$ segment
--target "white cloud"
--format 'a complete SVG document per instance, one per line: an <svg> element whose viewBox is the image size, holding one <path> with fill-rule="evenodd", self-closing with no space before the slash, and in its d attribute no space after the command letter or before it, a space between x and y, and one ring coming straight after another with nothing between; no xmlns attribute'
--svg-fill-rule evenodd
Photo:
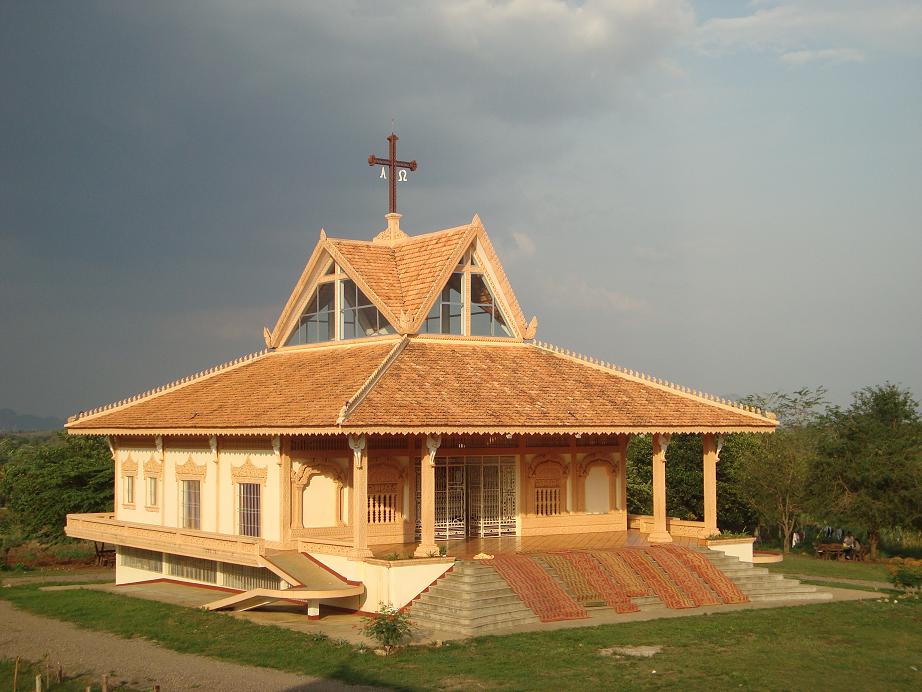
<svg viewBox="0 0 922 692"><path fill-rule="evenodd" d="M555 307L563 307L574 308L581 310L593 310L614 313L632 313L641 311L647 307L646 302L631 297L620 291L590 284L585 278L571 275L569 276L557 276L550 279L542 286L542 291L545 295L545 302Z"/></svg>
<svg viewBox="0 0 922 692"><path fill-rule="evenodd" d="M781 55L781 60L786 63L792 65L801 65L813 62L820 62L834 64L839 64L855 62L864 62L866 56L862 51L853 49L823 49L821 50L802 50L786 52Z"/></svg>
<svg viewBox="0 0 922 692"><path fill-rule="evenodd" d="M522 255L530 257L536 254L536 246L531 236L523 232L513 231L511 234L518 250Z"/></svg>
<svg viewBox="0 0 922 692"><path fill-rule="evenodd" d="M821 0L793 0L784 2L759 3L751 14L731 17L715 17L700 24L695 33L694 44L699 51L711 55L721 55L744 51L775 54L788 64L802 64L813 61L834 62L857 62L874 53L919 55L922 51L922 4L905 0L882 0L873 3L844 0L833 2Z"/></svg>

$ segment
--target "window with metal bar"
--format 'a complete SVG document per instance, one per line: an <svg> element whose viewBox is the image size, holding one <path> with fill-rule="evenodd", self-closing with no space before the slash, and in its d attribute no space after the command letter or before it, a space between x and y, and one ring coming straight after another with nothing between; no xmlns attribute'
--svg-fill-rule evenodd
<svg viewBox="0 0 922 692"><path fill-rule="evenodd" d="M182 480L180 489L181 491L181 510L182 528L193 529L201 529L201 508L200 481L196 480Z"/></svg>
<svg viewBox="0 0 922 692"><path fill-rule="evenodd" d="M132 475L128 475L123 477L123 503L127 505L134 505L134 483L135 477Z"/></svg>
<svg viewBox="0 0 922 692"><path fill-rule="evenodd" d="M156 507L158 504L158 479L155 477L147 477L147 506L152 507Z"/></svg>
<svg viewBox="0 0 922 692"><path fill-rule="evenodd" d="M256 537L260 537L260 505L261 485L256 483L239 483L238 488L238 529L240 535Z"/></svg>

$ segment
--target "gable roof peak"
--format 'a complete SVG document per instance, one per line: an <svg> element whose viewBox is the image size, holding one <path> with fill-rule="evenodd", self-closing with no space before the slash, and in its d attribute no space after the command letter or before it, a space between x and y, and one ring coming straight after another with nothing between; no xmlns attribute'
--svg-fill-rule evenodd
<svg viewBox="0 0 922 692"><path fill-rule="evenodd" d="M398 242L409 238L408 234L400 229L400 220L402 215L398 213L389 213L385 215L387 223L387 227L372 239L373 243L388 245L393 246Z"/></svg>

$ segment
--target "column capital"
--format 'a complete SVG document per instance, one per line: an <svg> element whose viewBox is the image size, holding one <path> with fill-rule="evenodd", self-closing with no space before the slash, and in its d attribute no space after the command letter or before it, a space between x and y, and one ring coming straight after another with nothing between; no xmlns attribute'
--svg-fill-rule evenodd
<svg viewBox="0 0 922 692"><path fill-rule="evenodd" d="M428 450L429 463L434 466L436 453L441 444L441 435L427 435L426 440L426 446Z"/></svg>
<svg viewBox="0 0 922 692"><path fill-rule="evenodd" d="M163 462L165 457L164 452L163 438L160 434L155 437L155 446L157 454L161 463Z"/></svg>
<svg viewBox="0 0 922 692"><path fill-rule="evenodd" d="M209 444L212 456L212 461L217 464L219 460L218 451L218 443L217 436L211 435L209 438Z"/></svg>
<svg viewBox="0 0 922 692"><path fill-rule="evenodd" d="M716 435L715 438L716 443L715 448L716 461L719 462L722 449L724 445L724 435Z"/></svg>
<svg viewBox="0 0 922 692"><path fill-rule="evenodd" d="M354 463L356 468L362 468L362 451L366 448L367 438L365 434L359 435L348 435L348 443L350 448L353 452L354 458Z"/></svg>

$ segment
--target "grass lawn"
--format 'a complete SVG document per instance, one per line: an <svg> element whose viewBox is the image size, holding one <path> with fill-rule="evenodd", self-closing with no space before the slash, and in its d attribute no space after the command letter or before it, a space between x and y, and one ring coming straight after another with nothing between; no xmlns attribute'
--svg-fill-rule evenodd
<svg viewBox="0 0 922 692"><path fill-rule="evenodd" d="M385 659L344 644L272 626L259 625L217 614L107 593L85 590L42 592L30 585L0 589L0 597L32 612L127 637L145 637L174 650L346 681L409 689L453 688L460 689L570 690L611 688L646 689L670 686L685 689L745 688L800 689L918 689L922 684L922 668L922 600L898 602L857 601L731 613L476 639L439 647L413 647ZM602 657L596 652L603 647L643 644L664 646L663 652L652 659Z"/></svg>
<svg viewBox="0 0 922 692"><path fill-rule="evenodd" d="M856 562L844 560L825 560L802 554L788 554L781 563L769 563L761 566L767 567L770 571L788 574L801 574L819 577L838 579L852 579L876 581L889 581L889 574L883 564L867 562Z"/></svg>

